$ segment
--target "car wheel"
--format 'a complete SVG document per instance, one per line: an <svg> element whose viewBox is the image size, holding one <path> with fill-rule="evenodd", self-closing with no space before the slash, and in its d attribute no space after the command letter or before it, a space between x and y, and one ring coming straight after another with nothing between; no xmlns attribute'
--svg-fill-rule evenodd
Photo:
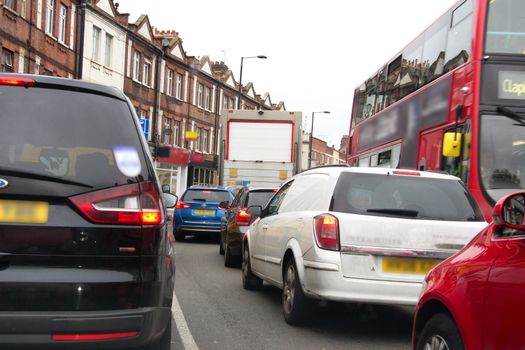
<svg viewBox="0 0 525 350"><path fill-rule="evenodd" d="M174 231L174 236L175 240L181 242L185 240L186 236L185 236L184 232L183 232L179 230L180 231Z"/></svg>
<svg viewBox="0 0 525 350"><path fill-rule="evenodd" d="M308 318L311 307L311 302L304 294L301 285L297 269L294 258L288 260L283 277L283 282L282 301L284 318L287 323L291 325L303 325Z"/></svg>
<svg viewBox="0 0 525 350"><path fill-rule="evenodd" d="M238 265L237 257L232 255L229 246L228 242L226 242L225 245L224 264L227 267L237 267Z"/></svg>
<svg viewBox="0 0 525 350"><path fill-rule="evenodd" d="M263 283L262 279L256 276L252 273L250 260L249 255L249 249L247 244L246 244L243 251L242 266L242 278L243 288L249 290L257 290L261 288Z"/></svg>
<svg viewBox="0 0 525 350"><path fill-rule="evenodd" d="M161 336L161 337L151 344L143 348L143 350L170 350L171 348L172 319L170 317L165 330Z"/></svg>
<svg viewBox="0 0 525 350"><path fill-rule="evenodd" d="M464 348L459 331L455 323L451 317L443 313L441 313L434 316L427 322L422 331L416 350L463 350Z"/></svg>
<svg viewBox="0 0 525 350"><path fill-rule="evenodd" d="M224 246L225 236L225 232L223 231L221 231L221 238L219 246L219 253L220 255L224 255L225 253Z"/></svg>

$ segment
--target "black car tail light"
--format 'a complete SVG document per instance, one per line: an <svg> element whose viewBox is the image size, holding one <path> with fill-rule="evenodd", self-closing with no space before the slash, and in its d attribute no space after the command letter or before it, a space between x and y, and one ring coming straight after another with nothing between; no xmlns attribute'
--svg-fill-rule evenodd
<svg viewBox="0 0 525 350"><path fill-rule="evenodd" d="M339 239L339 225L338 220L335 216L328 214L322 214L314 217L314 232L317 244L320 248L328 250L338 251L340 250Z"/></svg>
<svg viewBox="0 0 525 350"><path fill-rule="evenodd" d="M236 217L235 222L237 226L249 226L251 222L251 214L247 211L243 209L242 209L238 211Z"/></svg>
<svg viewBox="0 0 525 350"><path fill-rule="evenodd" d="M125 185L92 192L70 197L70 201L74 204L89 221L98 224L127 225L154 225L161 224L164 218L162 214L159 194L152 182L149 181L138 184Z"/></svg>

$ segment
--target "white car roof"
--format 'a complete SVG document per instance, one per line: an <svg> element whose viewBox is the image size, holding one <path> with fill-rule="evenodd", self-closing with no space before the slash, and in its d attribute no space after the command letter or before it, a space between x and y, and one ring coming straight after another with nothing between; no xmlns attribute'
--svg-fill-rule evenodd
<svg viewBox="0 0 525 350"><path fill-rule="evenodd" d="M401 174L395 174L398 172L408 172L412 173L416 172L420 175L417 177L451 180L455 181L460 180L458 177L454 176L444 173L429 171L419 171L411 169L398 169L378 167L356 167L334 166L326 166L307 170L297 175L298 176L315 173L320 173L324 174L335 175L339 174L343 172L372 174L386 175L409 176L415 176L409 174L405 175Z"/></svg>

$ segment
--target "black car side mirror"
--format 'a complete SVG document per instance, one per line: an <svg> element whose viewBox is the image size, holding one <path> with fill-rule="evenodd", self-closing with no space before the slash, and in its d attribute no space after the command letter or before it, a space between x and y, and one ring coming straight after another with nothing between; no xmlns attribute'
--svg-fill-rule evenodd
<svg viewBox="0 0 525 350"><path fill-rule="evenodd" d="M247 208L247 211L251 214L252 218L252 222L253 221L258 218L263 217L263 209L261 206L257 205L253 206L251 206Z"/></svg>
<svg viewBox="0 0 525 350"><path fill-rule="evenodd" d="M228 201L223 201L219 203L218 208L218 209L222 210L226 210L230 209L231 205L232 204Z"/></svg>
<svg viewBox="0 0 525 350"><path fill-rule="evenodd" d="M178 200L178 196L174 194L165 192L162 195L163 200L167 208L171 208L170 209L175 207Z"/></svg>

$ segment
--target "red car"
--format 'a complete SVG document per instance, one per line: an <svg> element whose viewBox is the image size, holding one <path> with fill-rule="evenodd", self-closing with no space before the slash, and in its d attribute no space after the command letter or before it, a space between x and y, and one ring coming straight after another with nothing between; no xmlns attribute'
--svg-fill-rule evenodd
<svg viewBox="0 0 525 350"><path fill-rule="evenodd" d="M447 349L451 350L512 349L525 349L524 333L525 301L525 231L524 212L525 192L508 195L499 201L493 209L493 221L459 252L431 270L425 280L414 320L413 335L413 348L419 350Z"/></svg>

